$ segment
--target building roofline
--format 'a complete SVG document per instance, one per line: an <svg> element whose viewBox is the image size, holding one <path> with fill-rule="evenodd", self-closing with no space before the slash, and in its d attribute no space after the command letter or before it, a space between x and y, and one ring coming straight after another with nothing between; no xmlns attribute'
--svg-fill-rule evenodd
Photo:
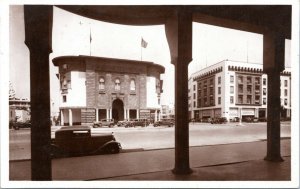
<svg viewBox="0 0 300 189"><path fill-rule="evenodd" d="M143 61L127 59L112 58L108 57L101 57L91 56L81 55L75 56L71 55L67 55L65 56L59 56L52 59L52 61L55 66L59 66L60 62L60 60L68 59L79 60L93 59L96 60L111 60L119 62L123 62L131 64L141 64L147 66L147 67L150 66L158 67L160 70L162 74L163 72L164 74L165 70L164 66L148 61Z"/></svg>

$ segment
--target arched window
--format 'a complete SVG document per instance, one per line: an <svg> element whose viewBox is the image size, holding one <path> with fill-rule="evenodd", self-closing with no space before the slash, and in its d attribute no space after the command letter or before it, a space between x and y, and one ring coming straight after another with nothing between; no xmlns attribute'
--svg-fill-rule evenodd
<svg viewBox="0 0 300 189"><path fill-rule="evenodd" d="M103 77L100 77L99 82L99 90L104 90L105 88L105 81Z"/></svg>
<svg viewBox="0 0 300 189"><path fill-rule="evenodd" d="M120 79L116 79L115 82L115 90L120 90Z"/></svg>
<svg viewBox="0 0 300 189"><path fill-rule="evenodd" d="M131 79L130 84L130 89L131 91L135 91L136 88L135 81L134 79Z"/></svg>

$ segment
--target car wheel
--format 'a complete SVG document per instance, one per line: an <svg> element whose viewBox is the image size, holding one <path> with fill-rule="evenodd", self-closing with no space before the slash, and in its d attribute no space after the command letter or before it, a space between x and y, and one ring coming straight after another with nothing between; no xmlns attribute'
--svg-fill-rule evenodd
<svg viewBox="0 0 300 189"><path fill-rule="evenodd" d="M118 146L116 145L109 145L107 148L106 152L111 154L115 154L120 152L120 150Z"/></svg>
<svg viewBox="0 0 300 189"><path fill-rule="evenodd" d="M19 126L15 126L14 128L15 130L19 130L20 129Z"/></svg>

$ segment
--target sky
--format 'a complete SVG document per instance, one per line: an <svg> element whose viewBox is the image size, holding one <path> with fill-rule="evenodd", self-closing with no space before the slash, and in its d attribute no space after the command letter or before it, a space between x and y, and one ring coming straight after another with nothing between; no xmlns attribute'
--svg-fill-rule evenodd
<svg viewBox="0 0 300 189"><path fill-rule="evenodd" d="M163 25L149 26L132 26L113 24L94 20L78 16L58 8L54 6L52 45L53 51L50 55L49 61L50 71L50 83L51 91L52 109L58 110L60 94L59 93L59 82L55 74L58 73L58 69L52 64L52 59L58 56L73 55L88 55L104 57L140 60L150 61L165 66L165 74L160 76L164 80L163 87L164 92L161 97L162 104L170 105L174 103L174 67L170 62L170 57L168 45ZM216 63L226 59L238 61L257 63L262 63L263 57L263 36L259 34L246 32L198 23L193 23L193 60L189 65L189 75L205 67ZM9 48L10 52L9 79L12 82L17 98L26 98L30 99L29 82L29 53L28 49L24 43L25 40L23 6L10 6L9 35ZM290 51L291 41L286 39L286 66L290 68ZM147 48L141 48L141 37L148 43ZM90 44L90 33L92 37L92 41Z"/></svg>

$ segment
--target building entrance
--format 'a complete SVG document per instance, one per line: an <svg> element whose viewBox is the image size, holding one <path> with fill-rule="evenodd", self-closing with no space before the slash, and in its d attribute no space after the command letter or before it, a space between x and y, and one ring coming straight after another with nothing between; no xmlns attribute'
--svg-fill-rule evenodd
<svg viewBox="0 0 300 189"><path fill-rule="evenodd" d="M117 122L121 120L124 120L124 105L122 101L123 100L117 99L115 99L112 104L112 118L113 118L115 122Z"/></svg>

